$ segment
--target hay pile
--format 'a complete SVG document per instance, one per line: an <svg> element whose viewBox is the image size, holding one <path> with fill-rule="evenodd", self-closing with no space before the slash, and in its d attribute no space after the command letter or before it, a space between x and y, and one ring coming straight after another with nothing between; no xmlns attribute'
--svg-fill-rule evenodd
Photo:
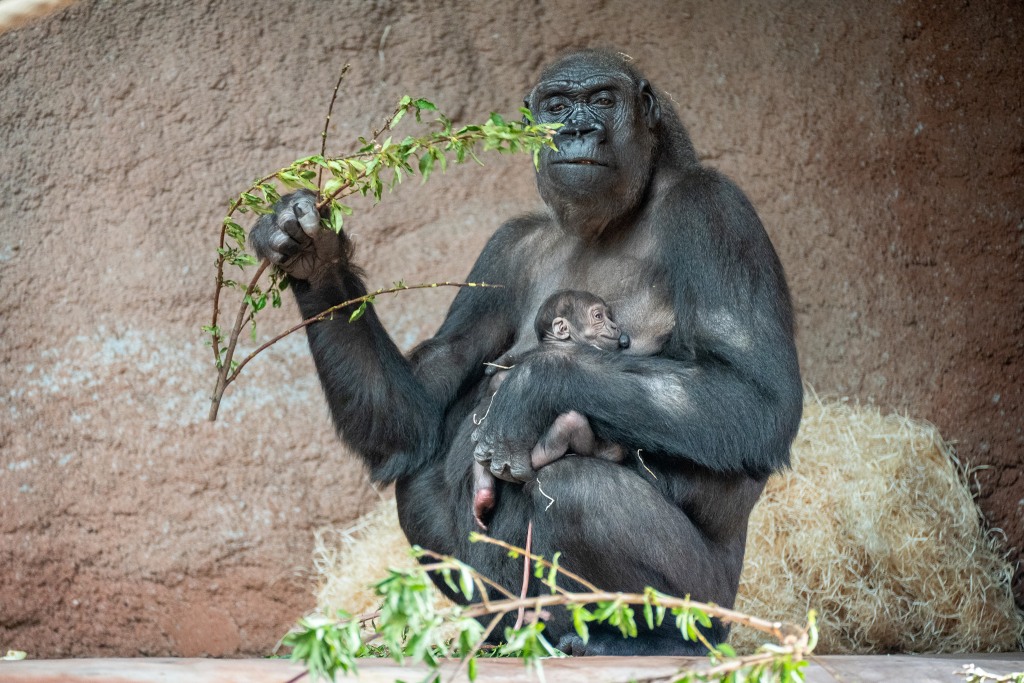
<svg viewBox="0 0 1024 683"><path fill-rule="evenodd" d="M736 608L763 617L801 622L801 615L813 607L821 616L819 653L944 652L1003 651L1017 649L1024 634L1024 620L1016 610L1010 589L1011 567L1003 558L996 542L984 529L962 469L934 426L896 415L883 416L877 409L840 402L822 402L810 393L805 399L803 422L793 448L793 470L772 478L750 519L746 561ZM740 648L758 642L751 633L736 628L732 641Z"/></svg>
<svg viewBox="0 0 1024 683"><path fill-rule="evenodd" d="M333 615L340 609L356 615L376 609L380 599L374 596L369 586L386 577L386 567L411 570L417 563L409 554L410 545L400 528L394 499L384 499L371 511L363 515L354 526L343 530L323 529L316 533L314 553L314 568L318 581L317 596L317 611L325 615ZM439 601L444 600L440 593L435 591Z"/></svg>
<svg viewBox="0 0 1024 683"><path fill-rule="evenodd" d="M793 447L793 470L772 478L750 521L747 557L736 608L758 616L802 623L809 608L819 611L820 653L943 652L1006 651L1022 646L1024 618L1015 608L1009 585L1011 568L1001 555L996 542L982 528L979 513L951 449L931 425L839 401L825 403L808 394L800 433ZM340 607L356 614L376 607L367 585L382 577L386 566L412 567L406 540L399 528L393 501L386 501L346 531L327 530L318 535L315 566L320 582L317 606L328 615ZM736 628L731 640L741 651L762 642L757 633Z"/></svg>

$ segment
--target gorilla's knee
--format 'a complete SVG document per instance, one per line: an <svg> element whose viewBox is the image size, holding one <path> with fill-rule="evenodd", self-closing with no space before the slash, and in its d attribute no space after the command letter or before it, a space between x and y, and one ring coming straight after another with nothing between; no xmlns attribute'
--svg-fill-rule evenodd
<svg viewBox="0 0 1024 683"><path fill-rule="evenodd" d="M538 472L536 479L528 484L525 489L532 497L535 506L546 512L556 512L560 515L581 518L588 515L592 517L595 510L601 510L603 515L608 512L607 506L615 505L622 498L615 492L622 489L622 477L628 473L619 465L590 457L567 456L555 461Z"/></svg>

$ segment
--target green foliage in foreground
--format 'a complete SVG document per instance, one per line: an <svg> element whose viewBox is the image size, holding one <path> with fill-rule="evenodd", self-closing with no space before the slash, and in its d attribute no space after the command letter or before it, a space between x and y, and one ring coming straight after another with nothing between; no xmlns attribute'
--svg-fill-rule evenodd
<svg viewBox="0 0 1024 683"><path fill-rule="evenodd" d="M680 671L658 681L686 683L701 681L723 681L729 683L802 683L807 656L813 649L817 636L814 613L804 628L762 620L708 604L667 596L649 588L641 594L610 593L594 589L584 593L569 592L556 585L559 572L590 586L574 575L559 568L556 556L552 562L536 555L526 555L534 566L534 575L550 588L551 594L522 599L505 591L475 570L453 558L414 548L417 558L429 560L411 572L390 569L387 577L372 586L382 602L378 612L357 617L341 611L336 618L317 616L304 618L282 641L291 649L292 659L305 665L313 678L330 680L338 673L355 673L358 657L389 656L399 663L422 663L429 669L425 681L441 681L440 663L448 657L459 661L471 681L476 679L476 663L486 639L503 615L526 609L521 627L505 629L503 645L485 652L486 656L512 656L521 658L526 666L541 669L543 657L565 657L544 636L546 608L562 606L571 611L576 630L585 643L589 636L588 623L614 625L626 638L638 635L637 608L647 629L660 625L670 615L683 640L704 643L711 650L706 665ZM778 644L766 644L753 655L738 657L729 645L709 646L699 627L710 627L712 616L767 631L779 640ZM502 599L436 610L428 572L440 573L450 588L469 599L489 586L506 596ZM519 548L506 546L513 558L525 553ZM483 536L480 541L501 544Z"/></svg>

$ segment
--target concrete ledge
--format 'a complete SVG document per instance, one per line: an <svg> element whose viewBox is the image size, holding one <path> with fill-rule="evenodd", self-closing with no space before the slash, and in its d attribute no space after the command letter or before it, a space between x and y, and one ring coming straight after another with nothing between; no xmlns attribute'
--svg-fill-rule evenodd
<svg viewBox="0 0 1024 683"><path fill-rule="evenodd" d="M141 659L97 659L29 660L17 662L0 662L0 683L171 683L179 681L190 683L286 683L302 673L302 668L283 660ZM815 683L832 683L913 681L917 683L948 683L964 680L956 674L964 664L974 663L994 673L1024 672L1024 652L967 656L825 656L815 658L808 669L808 681ZM624 683L632 679L670 675L686 662L686 658L656 657L596 657L545 661L544 670L548 681L585 681L589 683ZM479 661L478 680L487 683L534 683L537 679L516 659L493 659ZM365 659L360 664L358 679L359 683L391 683L397 679L416 680L421 667L402 667L389 660ZM458 664L452 663L444 666L447 682ZM464 671L455 681L467 681Z"/></svg>

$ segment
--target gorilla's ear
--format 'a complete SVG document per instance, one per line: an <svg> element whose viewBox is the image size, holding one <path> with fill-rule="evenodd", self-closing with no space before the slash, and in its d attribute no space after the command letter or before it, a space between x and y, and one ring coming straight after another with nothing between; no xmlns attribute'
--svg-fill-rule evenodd
<svg viewBox="0 0 1024 683"><path fill-rule="evenodd" d="M568 321L562 317L555 317L552 322L552 328L551 333L554 338L560 340L565 340L570 338L569 324Z"/></svg>
<svg viewBox="0 0 1024 683"><path fill-rule="evenodd" d="M529 110L530 94L532 93L528 93L523 100L523 108ZM528 119L524 116L522 120L523 125L528 125L529 123Z"/></svg>
<svg viewBox="0 0 1024 683"><path fill-rule="evenodd" d="M660 120L661 114L660 104L650 84L647 80L641 80L638 86L639 95L643 108L645 120L649 128L653 130L657 125Z"/></svg>

